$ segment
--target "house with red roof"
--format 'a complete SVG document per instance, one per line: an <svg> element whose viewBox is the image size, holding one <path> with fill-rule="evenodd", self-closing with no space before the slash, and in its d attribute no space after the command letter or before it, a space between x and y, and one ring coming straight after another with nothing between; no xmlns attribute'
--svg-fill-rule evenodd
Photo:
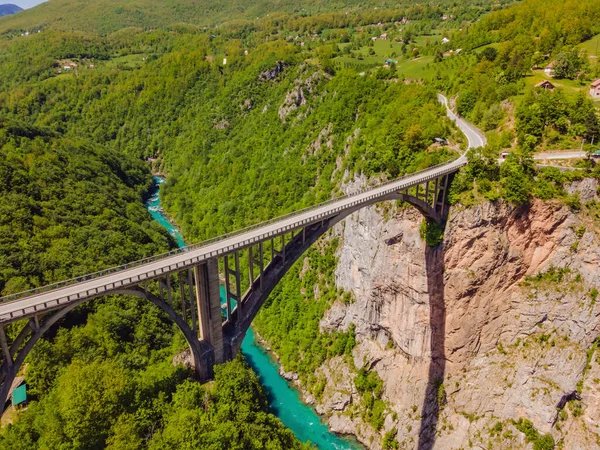
<svg viewBox="0 0 600 450"><path fill-rule="evenodd" d="M547 80L545 80L541 82L536 84L535 87L538 88L546 90L550 90L550 91L554 90L555 86L549 81Z"/></svg>

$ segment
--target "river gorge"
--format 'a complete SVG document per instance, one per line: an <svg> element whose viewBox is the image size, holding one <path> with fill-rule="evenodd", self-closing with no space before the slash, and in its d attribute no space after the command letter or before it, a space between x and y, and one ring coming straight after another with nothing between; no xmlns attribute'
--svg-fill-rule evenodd
<svg viewBox="0 0 600 450"><path fill-rule="evenodd" d="M286 427L290 428L301 441L316 444L320 450L357 450L365 448L348 438L338 436L330 431L315 411L301 401L299 392L280 376L278 364L274 360L258 343L254 331L250 329L242 344L242 351L248 363L259 377L268 397L271 412L279 418ZM186 245L179 230L167 217L162 209L159 194L160 185L166 181L163 177L155 176L153 190L150 197L146 203L146 207L153 218L165 228L177 242L178 246L182 247ZM222 303L224 302L222 289Z"/></svg>

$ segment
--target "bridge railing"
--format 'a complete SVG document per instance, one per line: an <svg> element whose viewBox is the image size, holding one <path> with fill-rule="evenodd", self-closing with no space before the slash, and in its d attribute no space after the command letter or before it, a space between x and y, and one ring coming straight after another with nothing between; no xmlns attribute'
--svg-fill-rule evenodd
<svg viewBox="0 0 600 450"><path fill-rule="evenodd" d="M321 203L298 210L218 236L193 244L160 254L148 257L121 265L112 267L62 281L21 292L8 295L0 298L0 303L6 303L22 298L40 294L93 279L105 276L121 271L133 268L160 260L169 257L210 245L223 240L284 220L318 209L331 204L363 194L368 191L396 183L405 179L421 175L425 175L432 171L441 167L448 166L459 159L455 159L431 166L421 171L416 172L363 189L355 193L334 198ZM419 179L414 183L419 184Z"/></svg>

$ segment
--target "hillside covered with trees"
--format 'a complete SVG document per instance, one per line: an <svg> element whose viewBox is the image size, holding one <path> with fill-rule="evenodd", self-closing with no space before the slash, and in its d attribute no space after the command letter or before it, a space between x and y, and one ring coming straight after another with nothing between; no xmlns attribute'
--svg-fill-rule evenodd
<svg viewBox="0 0 600 450"><path fill-rule="evenodd" d="M593 1L573 2L552 1L546 2L531 0L507 9L489 14L474 26L453 35L454 46L477 55L477 59L465 70L448 74L438 73L437 84L458 96L456 106L460 114L479 124L487 131L494 131L502 137L495 142L497 150L514 147L530 152L540 148L553 149L577 148L583 139L588 143L599 141L598 109L588 94L590 83L600 76L600 68L596 54L592 56L581 44L599 33L600 5ZM535 85L545 79L550 80L557 88L547 91ZM545 67L552 67L551 76L543 72Z"/></svg>
<svg viewBox="0 0 600 450"><path fill-rule="evenodd" d="M371 183L400 176L455 157L464 147L464 138L452 127L435 95L441 89L456 97L457 112L488 130L490 147L470 154L473 163L456 178L450 200L469 204L483 198L521 204L533 198L560 198L577 209L579 201L561 187L582 175L535 170L530 154L540 147L599 137L600 129L594 104L584 96L535 91L525 84L532 67L554 59L565 62L565 76L585 74L586 82L598 69L575 46L599 32L597 2L525 1L509 8L509 2L472 1L387 5L370 2L311 2L304 10L289 2L204 2L104 1L80 3L57 0L0 22L0 292L5 295L172 249L175 244L142 207L154 172L168 176L161 194L165 208L189 242L199 241L342 195L344 183L363 173ZM85 305L64 320L31 354L24 372L34 401L13 425L0 432L0 446L17 449L44 448L303 448L267 409L266 398L256 377L240 358L219 368L214 383L200 387L186 369L172 364L173 356L186 347L182 338L155 308L137 299L111 298ZM356 343L353 329L340 333L321 333L318 323L333 301L352 302L349 294L336 289L333 280L336 244L334 239L309 252L310 271L297 265L274 293L255 326L278 353L285 370L293 370L317 398L324 385L313 372L330 357L348 357ZM362 398L358 413L373 430L380 430L388 412L376 372L357 366L352 374ZM496 154L506 147L518 150L500 168ZM433 139L448 138L450 145L438 146ZM319 301L310 296L318 286Z"/></svg>
<svg viewBox="0 0 600 450"><path fill-rule="evenodd" d="M154 30L128 29L109 35L50 30L2 40L0 114L3 237L0 242L2 294L9 294L172 249L174 241L149 218L142 201L150 186L152 171L169 175L162 193L166 209L180 225L189 242L209 237L339 195L341 182L352 173L361 171L376 177L397 176L452 157L454 151L432 145L434 137L454 135L432 88L416 84L408 85L331 68L329 49L320 44L305 48L281 38L264 43L263 31L232 28L203 32L194 27L174 26ZM267 410L264 394L251 370L239 360L223 366L210 386L193 384L189 371L171 361L186 345L172 323L152 306L140 300L121 297L90 302L67 317L33 350L24 369L31 401L28 410L0 433L1 445L11 448L184 448L301 448L301 444ZM322 338L330 356L351 349L351 335L341 334ZM194 442L183 431L194 429ZM6 331L14 338L17 326Z"/></svg>
<svg viewBox="0 0 600 450"><path fill-rule="evenodd" d="M251 1L247 0L233 0L225 2L214 0L182 0L178 2L163 2L156 0L102 0L82 3L71 0L54 0L25 11L17 17L6 18L0 21L0 34L12 35L29 30L45 29L49 28L64 31L81 31L106 34L128 27L141 27L148 29L178 24L190 24L194 26L211 27L219 26L225 23L234 23L249 29L260 27L260 19L274 16L276 21L293 20L310 24L310 17L339 16L338 21L348 21L347 15L356 24L377 23L378 18L383 14L388 14L393 10L414 20L420 19L417 14L425 8L440 12L445 11L458 12L470 21L490 10L493 5L511 3L512 0L494 1L490 0L466 1L456 2L448 0L420 5L408 0L403 0L392 5L380 0L338 0L334 1L314 0L300 4L289 0L278 1L270 0Z"/></svg>

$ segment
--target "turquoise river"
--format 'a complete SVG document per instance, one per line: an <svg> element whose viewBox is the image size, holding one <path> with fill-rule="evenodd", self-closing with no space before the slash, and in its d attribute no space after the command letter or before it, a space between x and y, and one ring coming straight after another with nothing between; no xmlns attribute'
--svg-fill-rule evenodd
<svg viewBox="0 0 600 450"><path fill-rule="evenodd" d="M242 344L242 351L250 365L258 376L267 393L271 412L281 419L284 425L291 429L301 441L316 444L320 450L332 450L342 449L357 450L365 448L355 441L340 437L331 432L312 408L302 402L298 391L279 375L277 364L265 350L256 343L254 332L250 329ZM168 230L181 248L185 243L178 229L168 219L162 210L158 193L160 184L164 183L165 179L161 177L155 177L154 192L147 202L146 206L152 217Z"/></svg>

